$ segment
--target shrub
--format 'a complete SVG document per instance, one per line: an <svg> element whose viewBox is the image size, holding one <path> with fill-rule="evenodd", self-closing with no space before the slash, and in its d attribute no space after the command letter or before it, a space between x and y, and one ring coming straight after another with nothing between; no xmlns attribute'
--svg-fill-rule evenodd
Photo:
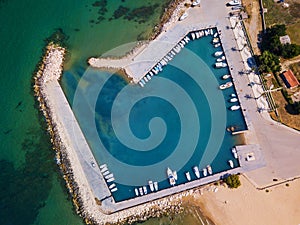
<svg viewBox="0 0 300 225"><path fill-rule="evenodd" d="M229 188L238 188L241 184L240 179L239 181L239 176L236 174L232 174L223 179L223 181L227 184Z"/></svg>

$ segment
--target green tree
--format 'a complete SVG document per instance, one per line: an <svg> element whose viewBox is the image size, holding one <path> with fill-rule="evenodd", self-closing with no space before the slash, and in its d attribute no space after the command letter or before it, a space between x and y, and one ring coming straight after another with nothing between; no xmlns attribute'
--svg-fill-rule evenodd
<svg viewBox="0 0 300 225"><path fill-rule="evenodd" d="M285 58L292 58L300 54L300 46L295 44L286 44L282 46L282 53L281 55Z"/></svg>
<svg viewBox="0 0 300 225"><path fill-rule="evenodd" d="M267 73L271 72L276 73L280 71L281 69L279 58L279 57L275 55L268 51L264 51L263 54L258 57L259 69L259 71L263 73Z"/></svg>
<svg viewBox="0 0 300 225"><path fill-rule="evenodd" d="M241 181L240 183L239 176L236 174L232 174L223 179L223 181L227 184L229 188L239 188L237 187L241 186Z"/></svg>

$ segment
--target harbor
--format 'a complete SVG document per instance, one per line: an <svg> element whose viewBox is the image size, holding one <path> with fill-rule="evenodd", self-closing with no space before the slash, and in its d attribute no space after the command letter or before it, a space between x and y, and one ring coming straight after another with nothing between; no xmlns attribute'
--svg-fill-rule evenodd
<svg viewBox="0 0 300 225"><path fill-rule="evenodd" d="M244 93L253 91L244 80L248 77L238 75L243 70L245 65L241 63L241 53L231 50L235 37L234 31L225 28L231 25L227 17L228 11L224 11L224 7L218 7L219 1L204 2L200 8L192 8L188 10L188 17L168 28L158 36L156 40L151 42L136 55L121 59L100 59L90 58L89 63L93 66L99 68L109 68L113 65L114 69L124 69L134 83L144 87L147 82L152 82L151 77L160 73L164 65L172 59L186 43L202 35L220 39L223 50L222 54L216 51L215 56L220 58L220 62L216 62L215 67L229 68L230 74L223 74L224 83L219 86L220 92L234 86L237 94L228 96L228 101L234 103L238 100L240 104L231 106L230 111L241 110L247 126L245 133L247 144L243 146L235 146L231 156L238 161L240 166L214 174L214 167L208 165L204 168L193 167L184 174L179 174L186 177L186 183L176 185L176 181L174 171L170 172L162 171L169 180L172 187L160 189L159 185L155 185L155 181L133 189L134 193L139 196L124 201L116 202L113 196L119 189L115 179L117 174L113 173L105 161L99 165L92 152L58 81L61 75L64 53L63 49L50 49L45 59L45 67L41 68L42 73L37 76L39 93L38 100L45 103L40 105L46 118L50 120L49 124L54 127L54 132L59 135L59 147L64 150L64 155L68 160L74 179L69 183L70 191L74 192L72 185L76 184L75 201L79 205L78 212L89 221L99 224L104 224L108 222L116 222L126 221L130 218L140 219L138 215L145 215L146 218L152 216L151 211L158 203L165 206L159 209L163 212L164 208L176 208L177 201L166 203L176 194L184 196L186 191L218 180L230 173L245 173L266 167L269 155L262 152L266 147L266 142L261 141L261 136L256 137L257 124L261 119L257 120L256 104L260 104L253 101L249 102L243 97ZM204 14L204 10L214 6L219 9L217 15ZM233 168L233 161L225 160L228 167ZM198 178L194 180L190 177L192 173ZM265 184L260 178L259 185ZM220 44L216 40L213 45ZM231 78L233 82L224 80ZM53 69L47 68L48 63ZM225 59L221 58L224 53ZM153 50L160 49L160 51Z"/></svg>

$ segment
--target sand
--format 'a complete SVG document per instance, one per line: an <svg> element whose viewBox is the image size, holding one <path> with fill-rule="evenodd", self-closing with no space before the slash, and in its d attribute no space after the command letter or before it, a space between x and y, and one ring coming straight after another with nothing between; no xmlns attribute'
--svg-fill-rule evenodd
<svg viewBox="0 0 300 225"><path fill-rule="evenodd" d="M208 191L203 191L203 195L198 194L194 198L201 208L204 214L213 220L216 225L296 225L300 224L300 179L288 183L289 187L284 184L267 189L269 192L265 190L258 190L243 176L239 176L242 184L238 189L232 189L222 186L218 186L218 192Z"/></svg>

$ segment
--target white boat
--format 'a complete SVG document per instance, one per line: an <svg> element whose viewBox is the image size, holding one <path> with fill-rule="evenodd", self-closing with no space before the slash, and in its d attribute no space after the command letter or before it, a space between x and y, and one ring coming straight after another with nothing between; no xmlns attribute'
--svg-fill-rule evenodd
<svg viewBox="0 0 300 225"><path fill-rule="evenodd" d="M101 169L101 173L103 173L109 170L108 169L107 167L103 167L105 168Z"/></svg>
<svg viewBox="0 0 300 225"><path fill-rule="evenodd" d="M233 97L236 97L236 94L233 93L229 96Z"/></svg>
<svg viewBox="0 0 300 225"><path fill-rule="evenodd" d="M194 2L193 0L192 6L196 6L200 4L201 2L201 0L195 0Z"/></svg>
<svg viewBox="0 0 300 225"><path fill-rule="evenodd" d="M154 75L152 71L149 72L149 73L151 77Z"/></svg>
<svg viewBox="0 0 300 225"><path fill-rule="evenodd" d="M221 62L225 60L226 59L225 56L223 56L221 57L216 59L217 62Z"/></svg>
<svg viewBox="0 0 300 225"><path fill-rule="evenodd" d="M241 2L238 0L233 0L228 3L229 6L234 6L241 5Z"/></svg>
<svg viewBox="0 0 300 225"><path fill-rule="evenodd" d="M141 195L145 194L143 192L143 188L141 186L139 189L140 196Z"/></svg>
<svg viewBox="0 0 300 225"><path fill-rule="evenodd" d="M207 168L203 168L203 176L206 177L207 175Z"/></svg>
<svg viewBox="0 0 300 225"><path fill-rule="evenodd" d="M100 169L103 169L107 167L107 164L102 164L101 166L100 164Z"/></svg>
<svg viewBox="0 0 300 225"><path fill-rule="evenodd" d="M213 41L212 41L214 44L219 43L219 38L215 37L217 38L213 38Z"/></svg>
<svg viewBox="0 0 300 225"><path fill-rule="evenodd" d="M225 84L221 84L219 87L221 90L226 89L232 86L234 84L231 82L226 82Z"/></svg>
<svg viewBox="0 0 300 225"><path fill-rule="evenodd" d="M218 43L216 44L214 44L215 49L216 48L220 46L222 44Z"/></svg>
<svg viewBox="0 0 300 225"><path fill-rule="evenodd" d="M204 32L206 37L207 36L210 34L209 30L205 30Z"/></svg>
<svg viewBox="0 0 300 225"><path fill-rule="evenodd" d="M196 39L195 38L195 34L193 33L191 33L192 40Z"/></svg>
<svg viewBox="0 0 300 225"><path fill-rule="evenodd" d="M176 181L173 174L172 170L169 168L167 168L167 177L168 175L170 185L174 186L176 183Z"/></svg>
<svg viewBox="0 0 300 225"><path fill-rule="evenodd" d="M105 176L105 179L109 179L114 177L113 174L107 174L109 175Z"/></svg>
<svg viewBox="0 0 300 225"><path fill-rule="evenodd" d="M173 171L173 176L176 181L178 179L177 175L177 171Z"/></svg>
<svg viewBox="0 0 300 225"><path fill-rule="evenodd" d="M214 53L214 56L217 57L222 55L223 53L223 51L218 51Z"/></svg>
<svg viewBox="0 0 300 225"><path fill-rule="evenodd" d="M151 191L153 192L155 190L154 187L153 181L148 181L149 186Z"/></svg>
<svg viewBox="0 0 300 225"><path fill-rule="evenodd" d="M231 168L235 167L234 166L234 164L232 160L228 160L228 162Z"/></svg>
<svg viewBox="0 0 300 225"><path fill-rule="evenodd" d="M195 167L194 165L193 170L197 178L200 178L200 174L199 169L196 165Z"/></svg>
<svg viewBox="0 0 300 225"><path fill-rule="evenodd" d="M237 160L238 156L237 152L235 148L231 148L233 149L231 150L234 157L235 158L236 158Z"/></svg>
<svg viewBox="0 0 300 225"><path fill-rule="evenodd" d="M207 170L210 175L212 175L213 174L212 169L210 165L207 165Z"/></svg>
<svg viewBox="0 0 300 225"><path fill-rule="evenodd" d="M188 181L192 180L191 179L190 173L188 172L185 173L185 174Z"/></svg>
<svg viewBox="0 0 300 225"><path fill-rule="evenodd" d="M111 192L114 192L118 190L116 186L115 188L111 189Z"/></svg>
<svg viewBox="0 0 300 225"><path fill-rule="evenodd" d="M229 101L233 103L234 102L238 102L238 99L236 98L231 98Z"/></svg>
<svg viewBox="0 0 300 225"><path fill-rule="evenodd" d="M242 108L238 105L234 105L230 107L230 110L234 111L239 109Z"/></svg>
<svg viewBox="0 0 300 225"><path fill-rule="evenodd" d="M142 87L144 87L144 85L140 80L139 85Z"/></svg>
<svg viewBox="0 0 300 225"><path fill-rule="evenodd" d="M218 36L218 32L216 32L213 36L213 37L217 37Z"/></svg>
<svg viewBox="0 0 300 225"><path fill-rule="evenodd" d="M190 40L191 39L187 36L186 37L185 35L184 40L187 44Z"/></svg>
<svg viewBox="0 0 300 225"><path fill-rule="evenodd" d="M181 21L187 18L188 17L188 13L186 11L184 14L180 16L179 20Z"/></svg>
<svg viewBox="0 0 300 225"><path fill-rule="evenodd" d="M139 196L139 192L137 188L133 189L135 190L135 195L138 196Z"/></svg>
<svg viewBox="0 0 300 225"><path fill-rule="evenodd" d="M213 33L213 29L210 29L210 35L211 35L215 34Z"/></svg>
<svg viewBox="0 0 300 225"><path fill-rule="evenodd" d="M109 174L110 172L108 170L104 172L103 175L105 176Z"/></svg>
<svg viewBox="0 0 300 225"><path fill-rule="evenodd" d="M147 84L148 80L146 76L144 77L143 78Z"/></svg>
<svg viewBox="0 0 300 225"><path fill-rule="evenodd" d="M151 77L148 73L147 75L147 79L150 80L151 80Z"/></svg>
<svg viewBox="0 0 300 225"><path fill-rule="evenodd" d="M172 53L174 57L176 54L173 50L171 50L171 55Z"/></svg>
<svg viewBox="0 0 300 225"><path fill-rule="evenodd" d="M147 187L145 186L143 186L143 190L144 194L147 194Z"/></svg>
<svg viewBox="0 0 300 225"><path fill-rule="evenodd" d="M154 182L154 187L155 191L158 191L158 182Z"/></svg>
<svg viewBox="0 0 300 225"><path fill-rule="evenodd" d="M227 67L227 64L223 62L217 62L216 64L215 62L215 67L218 68L222 68Z"/></svg>
<svg viewBox="0 0 300 225"><path fill-rule="evenodd" d="M226 74L222 76L222 79L225 80L231 77L231 75L227 74Z"/></svg>
<svg viewBox="0 0 300 225"><path fill-rule="evenodd" d="M140 81L144 86L146 84L144 80L142 78Z"/></svg>
<svg viewBox="0 0 300 225"><path fill-rule="evenodd" d="M107 182L112 182L116 179L113 177L109 179L108 178Z"/></svg>
<svg viewBox="0 0 300 225"><path fill-rule="evenodd" d="M116 187L115 183L114 183L110 185L109 188L110 189L114 188L115 187Z"/></svg>

